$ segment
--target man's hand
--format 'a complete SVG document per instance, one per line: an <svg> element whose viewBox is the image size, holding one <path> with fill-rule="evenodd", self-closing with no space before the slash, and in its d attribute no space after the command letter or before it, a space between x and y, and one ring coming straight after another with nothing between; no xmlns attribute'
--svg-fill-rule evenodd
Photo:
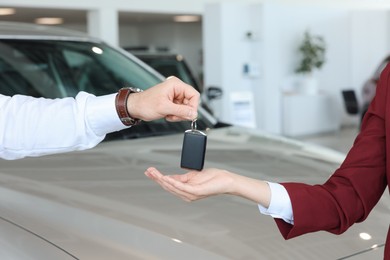
<svg viewBox="0 0 390 260"><path fill-rule="evenodd" d="M141 119L145 121L150 121L161 118L164 118L169 121L192 120L196 118L200 95L193 87L172 76L168 78L163 82L140 93L134 93L129 96L127 104L127 109L132 117Z"/></svg>

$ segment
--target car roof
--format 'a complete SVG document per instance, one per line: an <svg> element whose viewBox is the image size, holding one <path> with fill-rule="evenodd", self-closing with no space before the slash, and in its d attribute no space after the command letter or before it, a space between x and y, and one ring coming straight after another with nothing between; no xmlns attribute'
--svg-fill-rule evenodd
<svg viewBox="0 0 390 260"><path fill-rule="evenodd" d="M92 37L85 33L77 31L54 26L48 26L31 24L27 23L11 22L6 22L2 21L0 24L0 38L25 39L43 39L70 40L87 41L102 42L96 38Z"/></svg>
<svg viewBox="0 0 390 260"><path fill-rule="evenodd" d="M179 54L170 52L156 52L138 51L134 51L130 50L135 56L139 57L158 58L171 58L181 60L183 59L183 56Z"/></svg>

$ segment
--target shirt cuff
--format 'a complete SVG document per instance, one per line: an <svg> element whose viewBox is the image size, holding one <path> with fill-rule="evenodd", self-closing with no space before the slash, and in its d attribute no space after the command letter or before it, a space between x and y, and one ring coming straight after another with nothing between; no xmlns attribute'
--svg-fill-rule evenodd
<svg viewBox="0 0 390 260"><path fill-rule="evenodd" d="M266 208L259 204L258 206L261 213L263 214L272 216L274 218L279 218L290 224L294 223L292 207L290 198L284 186L280 184L276 183L268 182L271 192L271 197L270 204L268 208Z"/></svg>
<svg viewBox="0 0 390 260"><path fill-rule="evenodd" d="M117 113L115 106L115 100L116 94L109 94L111 95L97 96L92 96L92 95L88 98L87 105L86 113L89 124L94 133L99 136L105 135L109 133L121 130L127 128L120 120Z"/></svg>

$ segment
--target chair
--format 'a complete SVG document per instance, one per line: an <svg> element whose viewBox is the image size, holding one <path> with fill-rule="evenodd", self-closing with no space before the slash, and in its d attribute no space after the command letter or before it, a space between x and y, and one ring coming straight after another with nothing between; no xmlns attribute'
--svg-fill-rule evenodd
<svg viewBox="0 0 390 260"><path fill-rule="evenodd" d="M355 90L349 89L351 90L342 90L342 94L344 102L345 108L348 114L352 115L356 115L359 114L360 111L358 101L356 95Z"/></svg>

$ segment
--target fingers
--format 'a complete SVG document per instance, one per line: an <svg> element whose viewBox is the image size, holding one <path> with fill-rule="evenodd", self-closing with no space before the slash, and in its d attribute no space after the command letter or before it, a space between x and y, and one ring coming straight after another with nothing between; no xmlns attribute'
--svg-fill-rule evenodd
<svg viewBox="0 0 390 260"><path fill-rule="evenodd" d="M186 191L186 189L190 188L190 186L186 187L184 183L188 181L188 177L186 177L186 174L182 175L165 176L160 173L156 168L152 167L150 167L145 171L145 175L149 178L153 180L160 185L163 189L184 200L188 202L193 201L202 198Z"/></svg>
<svg viewBox="0 0 390 260"><path fill-rule="evenodd" d="M169 76L166 80L172 87L173 93L172 99L173 102L167 107L170 112L168 115L173 115L168 119L175 121L178 119L182 119L192 120L197 117L197 109L199 104L200 98L200 93L191 86L185 83L179 79L173 76Z"/></svg>
<svg viewBox="0 0 390 260"><path fill-rule="evenodd" d="M149 167L145 172L145 175L151 179L156 180L163 177L164 175L159 171L157 169L153 167ZM184 175L172 175L171 177L180 181L186 182L188 178L185 177L185 173Z"/></svg>
<svg viewBox="0 0 390 260"><path fill-rule="evenodd" d="M177 196L181 197L183 200L188 201L193 201L198 200L204 197L200 195L195 187L182 182L176 180L170 176L166 176L162 177L165 187L169 187L170 191L174 192Z"/></svg>
<svg viewBox="0 0 390 260"><path fill-rule="evenodd" d="M166 115L166 120L172 122L184 120L192 120L197 117L197 110L194 108L187 105L183 105L171 103L165 106L167 117Z"/></svg>
<svg viewBox="0 0 390 260"><path fill-rule="evenodd" d="M169 186L171 185L167 185L163 182L162 178L165 177L156 169L152 167L150 167L145 171L145 175L159 184L161 187L170 192L173 193L171 190L173 188ZM174 195L176 195L175 192Z"/></svg>
<svg viewBox="0 0 390 260"><path fill-rule="evenodd" d="M166 190L175 195L188 202L194 201L197 199L194 195L187 192L177 187L177 184L181 184L181 182L175 180L169 176L164 176L161 181L161 186Z"/></svg>
<svg viewBox="0 0 390 260"><path fill-rule="evenodd" d="M200 99L200 95L194 88L175 77L170 77L163 82L153 87L148 89L141 93L134 93L128 97L127 108L131 116L147 121L156 120L154 119L164 118L168 121L177 122L175 121L192 120L197 117L197 111Z"/></svg>

